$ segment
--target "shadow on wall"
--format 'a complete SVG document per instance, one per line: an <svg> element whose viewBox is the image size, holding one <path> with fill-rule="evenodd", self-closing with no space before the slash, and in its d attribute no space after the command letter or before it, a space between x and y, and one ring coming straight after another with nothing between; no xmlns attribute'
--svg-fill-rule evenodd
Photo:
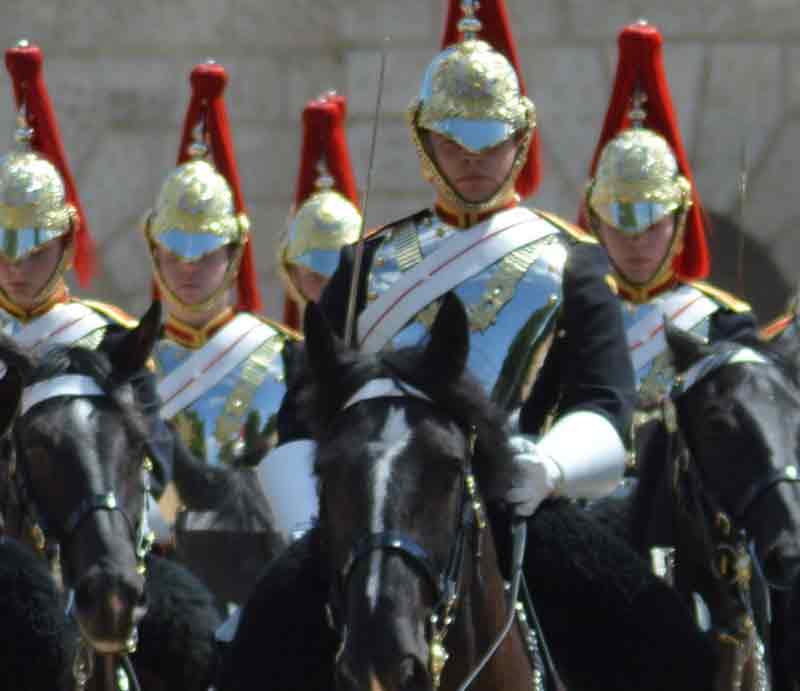
<svg viewBox="0 0 800 691"><path fill-rule="evenodd" d="M726 215L714 212L708 212L710 231L708 239L712 260L712 270L709 279L712 283L750 302L761 324L766 323L785 310L787 302L794 287L791 277L783 276L770 254L769 247L748 233L741 238L738 224ZM742 276L740 281L739 274L739 248L741 243L742 249Z"/></svg>

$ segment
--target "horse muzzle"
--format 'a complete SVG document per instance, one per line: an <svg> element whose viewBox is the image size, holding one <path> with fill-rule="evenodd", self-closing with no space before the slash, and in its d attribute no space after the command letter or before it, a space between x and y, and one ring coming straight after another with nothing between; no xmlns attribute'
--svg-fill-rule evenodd
<svg viewBox="0 0 800 691"><path fill-rule="evenodd" d="M112 572L106 572L99 569L92 569L79 583L75 590L75 612L82 634L98 653L113 653L130 652L136 641L136 627L146 613L146 598L143 579Z"/></svg>

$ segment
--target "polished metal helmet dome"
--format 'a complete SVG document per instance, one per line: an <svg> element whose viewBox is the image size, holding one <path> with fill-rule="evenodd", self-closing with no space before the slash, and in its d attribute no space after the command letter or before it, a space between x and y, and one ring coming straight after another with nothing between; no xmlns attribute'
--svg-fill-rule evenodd
<svg viewBox="0 0 800 691"><path fill-rule="evenodd" d="M475 2L463 2L462 8L464 15L457 26L465 39L446 48L435 57L427 69L418 95L409 106L407 117L425 177L431 181L450 203L460 210L468 212L481 212L507 202L514 194L514 184L527 159L531 139L536 123L535 105L523 93L517 72L508 58L487 42L476 38L482 24L475 16ZM518 153L507 178L490 198L477 202L470 202L461 197L438 168L430 153L424 132L434 132L451 140L472 153L479 154L516 137L519 144Z"/></svg>
<svg viewBox="0 0 800 691"><path fill-rule="evenodd" d="M64 181L55 166L43 157L32 151L13 151L0 159L0 253L13 261L22 259L42 245L68 233L76 216L76 209L67 202Z"/></svg>
<svg viewBox="0 0 800 691"><path fill-rule="evenodd" d="M468 150L477 153L498 145L518 133L535 125L535 109L532 102L521 94L518 76L508 59L484 41L472 39L455 44L438 54L426 71L418 98L412 105L417 126L436 132L456 142Z"/></svg>
<svg viewBox="0 0 800 691"><path fill-rule="evenodd" d="M227 244L242 244L250 226L244 214L236 214L232 191L226 179L206 160L196 159L178 166L164 181L149 220L148 233L150 239L186 261L195 261Z"/></svg>
<svg viewBox="0 0 800 691"><path fill-rule="evenodd" d="M351 201L332 188L323 188L311 195L298 209L291 221L281 259L287 266L296 265L303 266L326 278L330 278L338 264L339 252L342 246L357 242L362 224L362 217L359 211Z"/></svg>
<svg viewBox="0 0 800 691"><path fill-rule="evenodd" d="M687 210L691 205L691 190L689 181L680 173L676 158L667 141L658 133L642 127L633 127L620 133L607 144L600 155L595 176L590 185L588 200L590 210L606 223L628 234L639 234L666 216L679 210Z"/></svg>

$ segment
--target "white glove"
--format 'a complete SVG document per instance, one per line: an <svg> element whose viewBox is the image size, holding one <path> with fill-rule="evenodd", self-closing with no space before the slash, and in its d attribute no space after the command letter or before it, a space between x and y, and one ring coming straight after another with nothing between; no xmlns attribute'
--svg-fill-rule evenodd
<svg viewBox="0 0 800 691"><path fill-rule="evenodd" d="M563 482L563 474L557 463L551 458L541 452L533 438L525 435L513 435L508 440L513 453L513 460L510 468L498 470L490 494L492 499L502 499L517 517L528 517L533 515L543 501L557 492Z"/></svg>

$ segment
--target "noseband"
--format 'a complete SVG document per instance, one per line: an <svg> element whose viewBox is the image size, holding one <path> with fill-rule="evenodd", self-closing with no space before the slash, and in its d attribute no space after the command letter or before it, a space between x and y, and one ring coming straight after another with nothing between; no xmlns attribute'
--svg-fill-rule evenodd
<svg viewBox="0 0 800 691"><path fill-rule="evenodd" d="M426 580L433 590L435 601L429 620L430 671L434 689L438 688L444 666L448 658L444 645L444 639L454 619L463 572L468 536L475 534L474 558L481 557L481 533L487 526L483 506L477 493L472 467L472 459L476 437L473 429L469 434L469 450L462 469L464 479L460 505L460 517L456 535L444 570L439 571L427 550L407 535L393 530L366 534L354 545L338 575L338 583L333 587L328 608L329 624L339 633L341 645L337 658L342 654L347 641L347 626L341 622L351 576L356 565L374 551L384 551L400 555ZM413 387L391 378L382 378L369 381L345 403L340 413L364 401L379 399L417 399L435 405L428 395Z"/></svg>

